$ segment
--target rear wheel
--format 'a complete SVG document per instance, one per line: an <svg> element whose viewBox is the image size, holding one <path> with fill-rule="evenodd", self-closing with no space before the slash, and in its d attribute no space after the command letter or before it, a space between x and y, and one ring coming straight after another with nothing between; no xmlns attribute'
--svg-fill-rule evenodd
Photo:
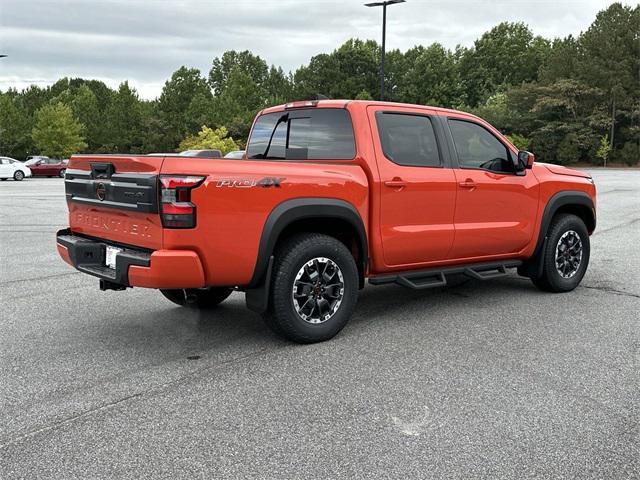
<svg viewBox="0 0 640 480"><path fill-rule="evenodd" d="M14 174L13 177L15 181L21 181L23 180L25 176L23 172L21 170L17 170Z"/></svg>
<svg viewBox="0 0 640 480"><path fill-rule="evenodd" d="M266 323L276 333L290 340L300 343L312 343L327 340L333 337L344 327L351 317L356 306L358 293L358 270L353 256L343 243L330 236L319 234L302 234L291 237L276 252L270 296L270 307L265 316Z"/></svg>
<svg viewBox="0 0 640 480"><path fill-rule="evenodd" d="M541 290L552 292L565 292L573 290L578 286L585 274L589 262L590 250L589 235L583 220L576 216L569 214L560 214L553 219L550 227L546 246L542 253L542 270L540 278L532 278L532 282Z"/></svg>
<svg viewBox="0 0 640 480"><path fill-rule="evenodd" d="M176 304L182 306L194 308L207 309L215 307L229 297L233 290L229 288L219 287L211 287L213 288L193 289L161 289L160 291L164 297Z"/></svg>
<svg viewBox="0 0 640 480"><path fill-rule="evenodd" d="M65 177L66 169L62 169L61 171L60 169L59 176L60 178L64 178Z"/></svg>

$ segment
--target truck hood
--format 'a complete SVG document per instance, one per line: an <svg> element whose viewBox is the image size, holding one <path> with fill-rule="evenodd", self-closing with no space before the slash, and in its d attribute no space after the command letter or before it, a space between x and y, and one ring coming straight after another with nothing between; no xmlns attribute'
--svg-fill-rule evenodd
<svg viewBox="0 0 640 480"><path fill-rule="evenodd" d="M553 164L541 163L535 162L539 165L543 166L552 173L560 175L572 176L584 178L591 178L591 175L586 172L569 168L562 166Z"/></svg>

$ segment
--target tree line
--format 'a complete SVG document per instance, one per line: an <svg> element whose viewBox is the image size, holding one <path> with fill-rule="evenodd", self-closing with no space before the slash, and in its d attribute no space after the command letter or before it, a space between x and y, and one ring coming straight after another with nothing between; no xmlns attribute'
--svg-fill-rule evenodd
<svg viewBox="0 0 640 480"><path fill-rule="evenodd" d="M599 13L588 29L579 35L550 40L533 34L526 24L502 22L481 36L471 47L448 49L437 43L386 52L386 100L454 108L478 114L508 135L518 147L533 151L540 160L559 164L582 163L601 164L609 162L637 165L640 157L640 8L615 3ZM373 40L350 39L332 52L312 56L309 63L288 74L248 51L229 51L214 59L208 75L184 66L175 71L156 100L143 100L125 80L116 91L97 80L63 78L47 88L32 86L21 91L13 89L0 93L0 154L20 158L37 153L61 157L77 152L110 153L174 152L182 146L220 145L223 151L244 146L255 113L264 107L322 94L331 98L370 99L378 97L380 46Z"/></svg>

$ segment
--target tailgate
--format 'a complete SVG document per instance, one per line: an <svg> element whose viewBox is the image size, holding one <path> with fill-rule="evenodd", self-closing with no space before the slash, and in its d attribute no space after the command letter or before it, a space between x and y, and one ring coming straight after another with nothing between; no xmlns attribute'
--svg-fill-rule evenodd
<svg viewBox="0 0 640 480"><path fill-rule="evenodd" d="M109 155L85 156L79 155L70 159L65 178L65 188L66 198L69 209L69 224L72 232L112 241L118 243L156 250L162 247L162 227L158 209L158 175L165 157L143 156L117 156Z"/></svg>

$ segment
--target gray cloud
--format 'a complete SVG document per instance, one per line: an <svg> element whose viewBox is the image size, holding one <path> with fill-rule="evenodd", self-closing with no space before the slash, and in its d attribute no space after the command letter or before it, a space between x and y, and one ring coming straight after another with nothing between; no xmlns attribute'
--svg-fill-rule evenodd
<svg viewBox="0 0 640 480"><path fill-rule="evenodd" d="M316 53L331 51L350 37L380 39L381 9L363 7L364 0L193 0L171 1L103 0L0 0L0 52L10 56L0 61L0 91L12 87L23 88L32 83L47 85L64 76L101 79L113 87L126 79L147 99L158 95L165 80L181 65L198 68L206 74L213 58L230 49L254 51L270 63L293 71ZM604 0L562 1L540 0L501 0L489 2L468 0L408 0L406 4L389 7L387 48L407 49L417 44L441 43L453 49L457 44L468 45L485 31L501 21L524 21L538 34L550 38L578 33L588 27L597 12L613 2Z"/></svg>

